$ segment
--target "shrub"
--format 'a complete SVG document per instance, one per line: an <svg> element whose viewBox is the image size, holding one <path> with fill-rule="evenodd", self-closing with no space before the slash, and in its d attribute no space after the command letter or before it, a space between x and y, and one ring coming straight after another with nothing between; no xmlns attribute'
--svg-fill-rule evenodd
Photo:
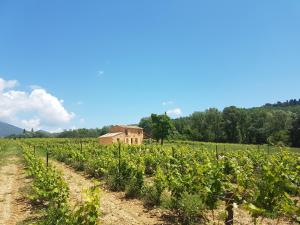
<svg viewBox="0 0 300 225"><path fill-rule="evenodd" d="M184 192L181 197L177 205L177 209L180 219L181 220L183 224L192 224L204 218L203 216L203 212L205 208L205 204L203 201L203 197L199 195L195 194L190 194L186 192Z"/></svg>
<svg viewBox="0 0 300 225"><path fill-rule="evenodd" d="M134 175L127 186L126 184L125 192L125 196L128 198L140 197L144 183L143 172L141 171L136 171L138 172Z"/></svg>
<svg viewBox="0 0 300 225"><path fill-rule="evenodd" d="M153 206L157 205L157 206L161 204L161 196L166 187L166 179L164 174L160 167L158 167L156 172L154 180L154 184L149 186L146 186L143 191L143 197L145 205L153 207Z"/></svg>

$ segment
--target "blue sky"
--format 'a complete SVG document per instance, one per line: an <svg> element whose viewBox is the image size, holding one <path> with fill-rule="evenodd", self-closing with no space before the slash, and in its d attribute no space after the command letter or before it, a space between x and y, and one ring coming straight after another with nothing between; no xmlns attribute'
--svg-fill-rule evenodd
<svg viewBox="0 0 300 225"><path fill-rule="evenodd" d="M195 111L201 111L211 107L222 108L231 105L250 107L292 98L300 98L300 0L267 0L263 1L217 0L208 1L194 0L187 1L177 0L78 1L0 0L0 79L0 101L0 120L16 124L27 128L31 127L52 130L80 127L99 127L109 124L124 124L137 123L140 118L155 113L169 112L172 117L188 115Z"/></svg>

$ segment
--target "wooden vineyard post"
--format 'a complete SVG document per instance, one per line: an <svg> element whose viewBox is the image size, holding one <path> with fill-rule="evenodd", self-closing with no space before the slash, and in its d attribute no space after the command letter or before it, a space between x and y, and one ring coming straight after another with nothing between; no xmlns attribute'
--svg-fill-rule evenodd
<svg viewBox="0 0 300 225"><path fill-rule="evenodd" d="M120 185L120 180L121 176L120 178L121 170L120 172L121 166L121 143L119 143L118 156L118 184L119 188L121 184Z"/></svg>
<svg viewBox="0 0 300 225"><path fill-rule="evenodd" d="M35 157L36 149L35 144L33 147L33 152Z"/></svg>
<svg viewBox="0 0 300 225"><path fill-rule="evenodd" d="M230 191L226 191L225 196L225 201L227 216L225 221L225 225L233 225L233 216L234 218L233 205L234 201L233 199L234 193Z"/></svg>
<svg viewBox="0 0 300 225"><path fill-rule="evenodd" d="M215 148L216 153L216 157L217 161L219 160L218 147L216 144L216 150Z"/></svg>
<svg viewBox="0 0 300 225"><path fill-rule="evenodd" d="M49 153L47 148L46 150L46 164L47 168L49 164Z"/></svg>

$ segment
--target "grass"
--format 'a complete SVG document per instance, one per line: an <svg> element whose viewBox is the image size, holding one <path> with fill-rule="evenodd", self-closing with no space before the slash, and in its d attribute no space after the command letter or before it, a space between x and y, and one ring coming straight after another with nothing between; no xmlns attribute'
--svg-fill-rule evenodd
<svg viewBox="0 0 300 225"><path fill-rule="evenodd" d="M0 152L0 167L4 165L8 162L7 159L13 156L19 156L21 155L21 151L17 144L15 142L11 141L3 143L3 141L0 141L0 147L1 145Z"/></svg>

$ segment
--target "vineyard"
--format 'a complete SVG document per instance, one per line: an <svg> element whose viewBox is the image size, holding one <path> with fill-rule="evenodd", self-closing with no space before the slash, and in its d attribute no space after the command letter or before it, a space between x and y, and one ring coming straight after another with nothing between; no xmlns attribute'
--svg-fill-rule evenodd
<svg viewBox="0 0 300 225"><path fill-rule="evenodd" d="M176 142L163 145L147 144L140 146L116 145L101 146L93 139L25 139L16 141L0 140L0 155L4 152L7 145L18 146L21 152L26 172L31 179L29 191L26 196L29 202L38 208L40 216L36 221L40 224L96 224L100 223L109 224L102 220L102 204L106 207L105 202L101 203L102 194L105 199L105 193L124 193L125 202L134 202L147 211L152 211L158 219L154 222L150 220L142 224L264 224L296 224L300 222L300 156L295 149L274 148L267 146L245 146L217 145L213 143L207 144ZM76 174L84 173L90 179L98 180L85 192L84 198L75 204L70 201L71 190L59 167L63 168L67 165ZM130 222L126 224L140 224L143 222Z"/></svg>

